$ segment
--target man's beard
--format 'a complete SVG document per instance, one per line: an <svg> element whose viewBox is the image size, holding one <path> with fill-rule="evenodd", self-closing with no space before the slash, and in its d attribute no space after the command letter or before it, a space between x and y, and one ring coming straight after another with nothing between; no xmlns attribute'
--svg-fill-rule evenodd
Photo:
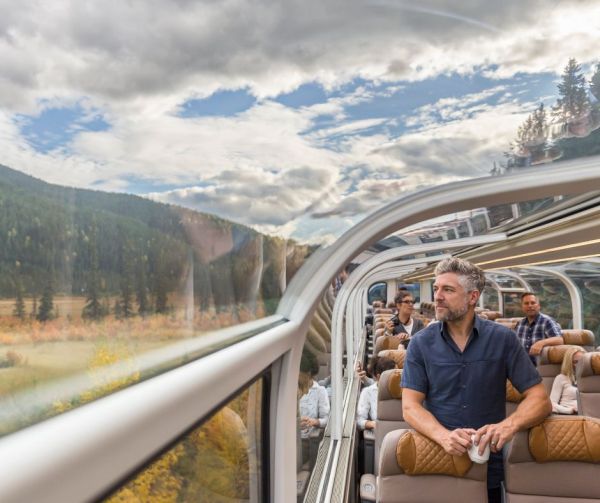
<svg viewBox="0 0 600 503"><path fill-rule="evenodd" d="M437 322L438 321L446 322L451 321L458 321L463 319L468 312L469 308L468 303L465 303L463 307L454 309L449 308L448 306L441 306L446 308L445 314L438 313L438 311L435 312Z"/></svg>

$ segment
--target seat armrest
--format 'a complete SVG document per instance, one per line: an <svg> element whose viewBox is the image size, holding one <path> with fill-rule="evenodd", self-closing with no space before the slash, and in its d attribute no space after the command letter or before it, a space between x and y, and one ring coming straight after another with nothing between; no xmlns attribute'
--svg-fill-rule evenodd
<svg viewBox="0 0 600 503"><path fill-rule="evenodd" d="M360 499L361 503L370 503L376 501L376 492L377 484L375 475L371 474L365 474L361 476L360 483Z"/></svg>

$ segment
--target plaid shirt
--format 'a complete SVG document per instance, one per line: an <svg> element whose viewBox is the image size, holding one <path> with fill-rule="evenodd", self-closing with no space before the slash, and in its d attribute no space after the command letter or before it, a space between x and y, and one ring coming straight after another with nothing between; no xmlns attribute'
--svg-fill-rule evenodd
<svg viewBox="0 0 600 503"><path fill-rule="evenodd" d="M559 324L549 316L539 313L530 325L527 317L524 317L517 325L515 329L516 334L528 354L532 345L536 342L543 339L558 336L562 336L561 332L561 328Z"/></svg>

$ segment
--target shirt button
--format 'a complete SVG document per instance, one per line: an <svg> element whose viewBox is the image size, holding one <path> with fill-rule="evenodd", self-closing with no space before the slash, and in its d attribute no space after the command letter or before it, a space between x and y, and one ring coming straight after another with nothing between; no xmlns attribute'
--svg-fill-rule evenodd
<svg viewBox="0 0 600 503"><path fill-rule="evenodd" d="M466 387L466 385L464 384L460 386L462 387L461 388L465 389Z"/></svg>
<svg viewBox="0 0 600 503"><path fill-rule="evenodd" d="M467 408L467 405L463 405L462 408L465 409Z"/></svg>

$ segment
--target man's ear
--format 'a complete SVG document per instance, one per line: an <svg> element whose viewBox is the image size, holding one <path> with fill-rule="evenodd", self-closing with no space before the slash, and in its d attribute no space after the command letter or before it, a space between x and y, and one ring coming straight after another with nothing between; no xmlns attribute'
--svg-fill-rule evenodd
<svg viewBox="0 0 600 503"><path fill-rule="evenodd" d="M474 290L470 292L469 306L470 305L476 306L478 302L480 296L480 292L476 290Z"/></svg>

